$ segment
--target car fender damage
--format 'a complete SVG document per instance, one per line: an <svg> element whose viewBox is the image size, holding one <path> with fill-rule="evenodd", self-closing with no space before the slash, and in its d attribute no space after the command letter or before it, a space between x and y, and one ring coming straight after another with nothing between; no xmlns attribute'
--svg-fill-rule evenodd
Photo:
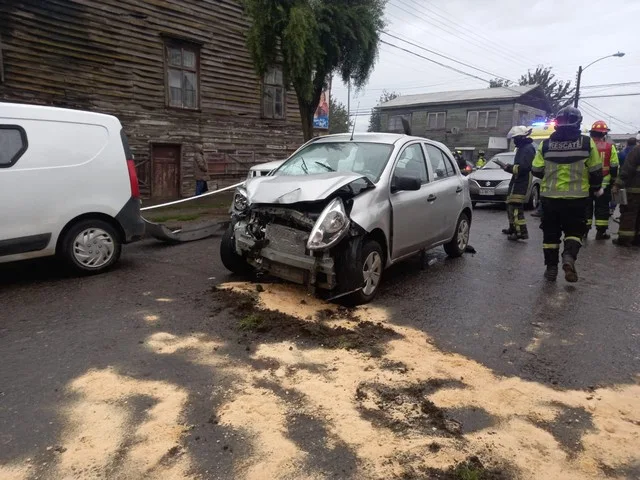
<svg viewBox="0 0 640 480"><path fill-rule="evenodd" d="M275 177L257 178L247 183L247 208L243 211L233 211L235 248L237 254L241 256L259 273L266 273L293 282L328 290L335 294L357 290L360 286L338 281L342 263L354 263L353 254L357 255L359 242L352 241L366 235L367 231L351 218L355 197L376 186L366 177L352 174L328 174L310 182L305 178L281 178ZM326 248L309 246L310 233L317 230L320 222L332 236L333 240ZM269 188L269 183L278 184L273 188ZM328 211L333 207L335 211Z"/></svg>

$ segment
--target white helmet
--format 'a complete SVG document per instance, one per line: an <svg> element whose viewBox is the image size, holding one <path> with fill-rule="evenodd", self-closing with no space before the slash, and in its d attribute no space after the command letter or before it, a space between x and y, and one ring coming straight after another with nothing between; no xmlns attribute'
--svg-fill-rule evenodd
<svg viewBox="0 0 640 480"><path fill-rule="evenodd" d="M531 127L521 126L513 126L509 132L508 131L507 138L510 139L520 136L526 137L530 135L532 133L532 129Z"/></svg>

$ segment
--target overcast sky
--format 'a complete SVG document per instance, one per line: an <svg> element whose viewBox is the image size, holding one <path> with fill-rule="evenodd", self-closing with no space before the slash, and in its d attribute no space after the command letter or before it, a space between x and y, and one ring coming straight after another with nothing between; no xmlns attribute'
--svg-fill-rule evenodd
<svg viewBox="0 0 640 480"><path fill-rule="evenodd" d="M539 65L551 66L559 79L574 81L579 64L584 66L599 58L620 51L626 54L621 58L607 58L588 68L582 75L581 97L640 92L640 0L610 0L606 2L591 0L436 0L388 0L385 14L387 32L495 75L489 75L453 62L383 34L383 40L488 80L494 76L517 80L523 73ZM376 104L383 89L408 94L479 88L487 87L487 83L444 68L385 44L381 44L379 57L367 86L357 93L352 88L351 111L358 113L356 130L363 131L368 125L368 111ZM613 133L630 133L640 131L640 95L605 98L584 98L580 106L587 124L598 118L606 119ZM333 80L332 95L347 105L347 89L338 78ZM636 82L635 85L588 88L592 86Z"/></svg>

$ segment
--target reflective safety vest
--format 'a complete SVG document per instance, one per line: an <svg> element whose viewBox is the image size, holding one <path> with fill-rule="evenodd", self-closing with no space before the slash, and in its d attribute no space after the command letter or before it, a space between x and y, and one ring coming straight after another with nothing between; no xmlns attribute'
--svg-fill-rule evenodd
<svg viewBox="0 0 640 480"><path fill-rule="evenodd" d="M603 166L603 186L608 186L610 183L612 173L614 177L618 175L617 174L619 163L617 152L614 145L604 140L599 141L595 141Z"/></svg>
<svg viewBox="0 0 640 480"><path fill-rule="evenodd" d="M532 167L532 172L542 178L541 187L541 196L551 198L588 198L591 188L600 188L602 175L602 162L597 147L591 138L582 134L576 141L559 141L549 138L540 143Z"/></svg>

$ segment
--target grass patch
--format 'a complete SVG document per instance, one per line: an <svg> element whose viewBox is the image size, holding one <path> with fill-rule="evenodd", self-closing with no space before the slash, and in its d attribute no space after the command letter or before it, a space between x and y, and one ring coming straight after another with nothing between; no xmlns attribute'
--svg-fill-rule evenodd
<svg viewBox="0 0 640 480"><path fill-rule="evenodd" d="M240 319L239 323L238 328L243 331L254 331L258 329L262 324L263 320L259 314L252 313Z"/></svg>
<svg viewBox="0 0 640 480"><path fill-rule="evenodd" d="M179 214L171 215L171 214L152 216L148 216L151 221L159 223L164 223L170 221L177 221L181 222L192 221L200 218L201 214L199 213L192 213L188 214Z"/></svg>
<svg viewBox="0 0 640 480"><path fill-rule="evenodd" d="M459 480L482 480L483 476L483 470L471 464L467 463L464 463L457 466L454 471L455 478Z"/></svg>

